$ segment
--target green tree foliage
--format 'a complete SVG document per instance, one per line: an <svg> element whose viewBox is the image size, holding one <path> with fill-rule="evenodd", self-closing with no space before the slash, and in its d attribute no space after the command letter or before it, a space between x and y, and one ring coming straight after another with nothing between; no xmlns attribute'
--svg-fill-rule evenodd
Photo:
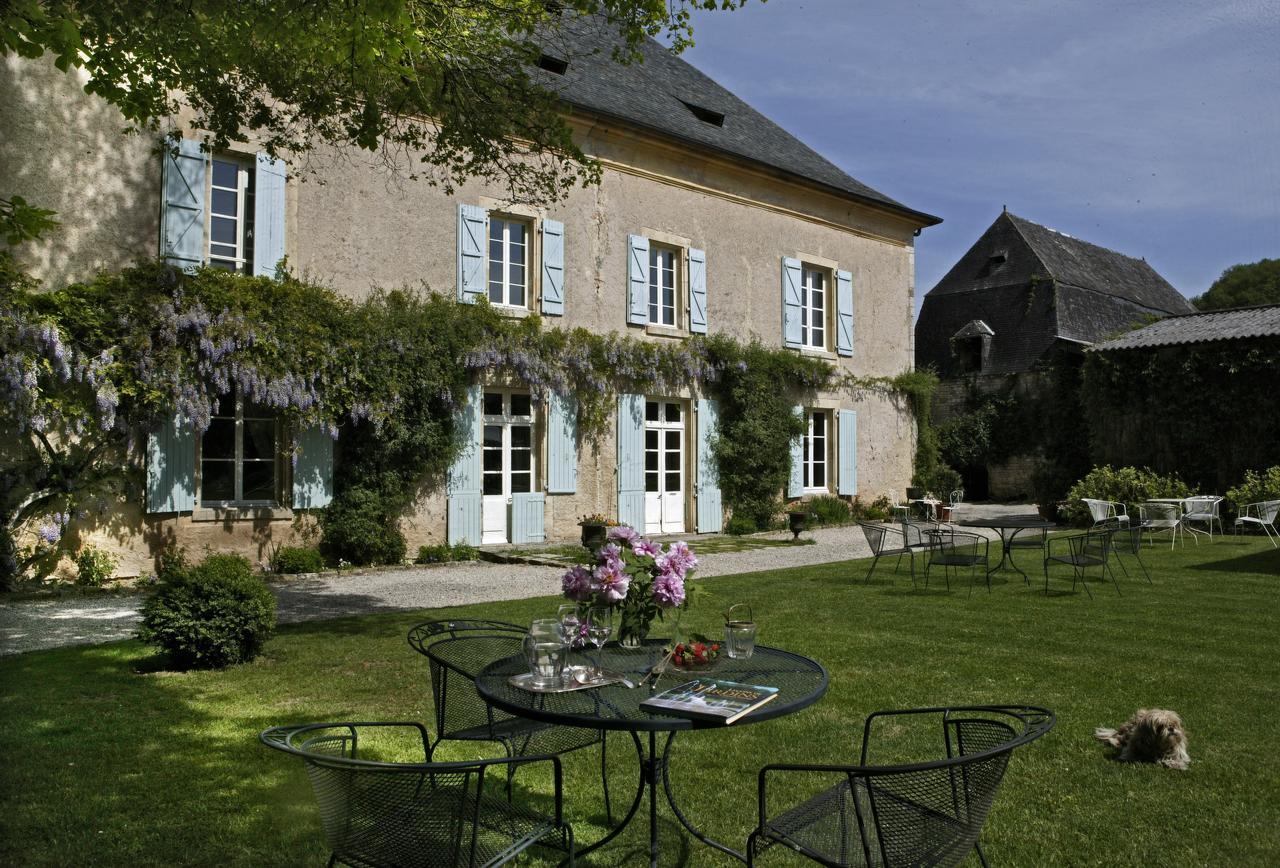
<svg viewBox="0 0 1280 868"><path fill-rule="evenodd" d="M1226 269L1204 294L1191 301L1197 309L1204 311L1246 306L1280 304L1280 259L1265 258L1255 263L1234 265Z"/></svg>
<svg viewBox="0 0 1280 868"><path fill-rule="evenodd" d="M664 34L677 52L693 43L689 9L737 8L744 0L468 0L315 0L307 3L207 0L179 3L130 0L10 0L0 16L0 49L28 58L51 54L62 71L82 66L91 76L85 90L114 104L135 126L155 128L178 112L181 100L193 111L192 129L206 130L215 149L254 136L269 153L299 156L322 145L353 146L383 155L391 166L405 153L417 153L422 177L447 189L472 176L505 184L514 200L543 201L558 199L577 183L597 181L600 170L573 142L555 95L535 69L543 45L554 44L562 19L593 14L620 36L615 61L636 62L644 36Z"/></svg>

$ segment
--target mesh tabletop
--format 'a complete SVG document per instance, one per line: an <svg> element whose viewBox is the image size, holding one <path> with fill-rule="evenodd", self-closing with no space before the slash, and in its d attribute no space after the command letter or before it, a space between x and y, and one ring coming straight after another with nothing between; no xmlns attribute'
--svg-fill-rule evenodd
<svg viewBox="0 0 1280 868"><path fill-rule="evenodd" d="M750 659L719 658L710 669L688 672L669 667L667 674L632 689L621 684L561 693L536 693L510 685L509 677L528 671L523 655L514 655L487 666L475 681L480 697L502 710L532 719L572 726L637 731L667 731L722 727L719 721L702 721L650 712L639 705L649 696L700 676L779 689L777 698L740 719L735 725L768 720L798 711L817 701L826 692L828 677L824 666L810 658L773 648L758 645ZM637 684L663 657L663 641L649 641L641 649L624 649L611 642L599 652L599 663L604 669L622 673ZM597 657L594 648L586 652L573 652L571 663L592 663Z"/></svg>

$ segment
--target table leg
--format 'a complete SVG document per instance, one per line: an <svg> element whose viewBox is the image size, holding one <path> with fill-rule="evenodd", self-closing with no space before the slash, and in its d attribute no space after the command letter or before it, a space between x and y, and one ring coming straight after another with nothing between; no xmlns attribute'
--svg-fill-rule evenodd
<svg viewBox="0 0 1280 868"><path fill-rule="evenodd" d="M677 732L669 733L663 753L661 767L663 788L670 808L677 819L692 835L705 844L746 863L746 855L706 836L687 819L678 807L673 793L669 776L669 757Z"/></svg>
<svg viewBox="0 0 1280 868"><path fill-rule="evenodd" d="M656 866L656 825L653 821L656 809L653 795L654 785L648 782L652 779L657 780L652 771L655 739L651 732L650 737L649 753L646 758L644 747L637 733L633 731L629 733L633 739L640 768L638 784L633 800L626 814L619 823L610 830L604 837L588 846L577 849L576 856L581 857L604 846L614 839L627 827L639 810L646 786L650 786L651 800L651 866Z"/></svg>

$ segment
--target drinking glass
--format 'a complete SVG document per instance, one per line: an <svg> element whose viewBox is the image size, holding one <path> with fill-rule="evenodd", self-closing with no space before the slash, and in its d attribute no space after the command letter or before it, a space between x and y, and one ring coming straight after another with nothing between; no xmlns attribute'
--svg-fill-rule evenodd
<svg viewBox="0 0 1280 868"><path fill-rule="evenodd" d="M543 688L559 688L563 683L563 671L568 655L568 645L563 627L556 619L540 619L532 622L528 635L524 638L524 648L534 687Z"/></svg>
<svg viewBox="0 0 1280 868"><path fill-rule="evenodd" d="M557 617L566 632L566 638L572 648L580 644L582 637L581 629L582 621L581 607L577 602L559 605Z"/></svg>
<svg viewBox="0 0 1280 868"><path fill-rule="evenodd" d="M587 613L587 634L597 652L595 663L594 678L603 678L603 671L599 662L600 651L612 632L612 609L607 607L591 607Z"/></svg>

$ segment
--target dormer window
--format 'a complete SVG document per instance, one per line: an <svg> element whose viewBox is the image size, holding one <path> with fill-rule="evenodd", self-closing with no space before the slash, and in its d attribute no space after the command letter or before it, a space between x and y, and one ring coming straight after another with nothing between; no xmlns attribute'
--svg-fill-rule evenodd
<svg viewBox="0 0 1280 868"><path fill-rule="evenodd" d="M725 114L684 100L680 100L689 110L694 116L705 123L718 127L723 127L725 120Z"/></svg>
<svg viewBox="0 0 1280 868"><path fill-rule="evenodd" d="M544 53L539 56L538 63L539 68L556 75L563 75L567 72L568 62L569 61Z"/></svg>
<svg viewBox="0 0 1280 868"><path fill-rule="evenodd" d="M1003 267L1006 263L1008 258L1006 250L998 250L989 255L986 262L983 267L979 276L984 277L991 275Z"/></svg>
<svg viewBox="0 0 1280 868"><path fill-rule="evenodd" d="M951 338L951 350L955 365L955 370L961 373L981 373L990 355L991 341L994 335L993 331L983 320L972 320Z"/></svg>

